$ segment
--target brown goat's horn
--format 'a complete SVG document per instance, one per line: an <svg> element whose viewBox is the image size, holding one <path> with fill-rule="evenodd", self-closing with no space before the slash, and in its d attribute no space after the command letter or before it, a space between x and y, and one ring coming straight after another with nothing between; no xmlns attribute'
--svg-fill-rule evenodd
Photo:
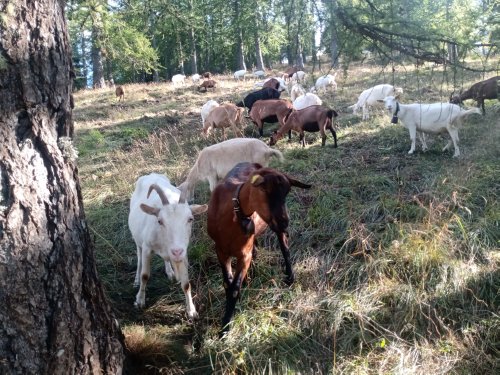
<svg viewBox="0 0 500 375"><path fill-rule="evenodd" d="M147 197L148 199L151 193L154 189L158 194L161 200L163 205L168 205L169 203L169 202L165 194L161 188L156 184L152 184L149 188L148 195L147 193Z"/></svg>

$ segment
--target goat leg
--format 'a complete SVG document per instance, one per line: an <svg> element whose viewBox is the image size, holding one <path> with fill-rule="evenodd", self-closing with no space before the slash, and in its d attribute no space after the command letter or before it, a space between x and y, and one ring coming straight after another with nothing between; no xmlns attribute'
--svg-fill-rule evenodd
<svg viewBox="0 0 500 375"><path fill-rule="evenodd" d="M277 233L277 235L280 247L285 263L285 271L286 277L284 281L287 285L291 285L294 281L294 275L290 260L290 254L288 244L288 238L286 232L280 232L282 233Z"/></svg>
<svg viewBox="0 0 500 375"><path fill-rule="evenodd" d="M337 136L335 130L332 128L330 128L330 130L334 139L334 147L337 148Z"/></svg>

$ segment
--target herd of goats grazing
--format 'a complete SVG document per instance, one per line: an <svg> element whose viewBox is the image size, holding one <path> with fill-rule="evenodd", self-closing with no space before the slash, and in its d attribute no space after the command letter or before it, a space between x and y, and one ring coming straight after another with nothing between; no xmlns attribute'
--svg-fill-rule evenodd
<svg viewBox="0 0 500 375"><path fill-rule="evenodd" d="M145 306L145 289L150 276L150 261L154 252L164 259L166 275L180 282L186 298L187 316L196 319L197 312L192 299L188 271L187 251L190 239L193 216L207 211L207 232L215 244L215 249L223 274L223 283L226 294L226 307L222 322L221 336L227 331L249 267L256 254L255 238L269 228L276 234L285 264L286 283L290 285L294 280L289 251L287 230L289 221L285 200L292 187L307 189L312 186L275 169L267 167L272 156L283 162L283 153L271 147L286 133L297 132L304 147L304 132L321 132L323 147L326 139L325 130L330 130L337 148L337 139L333 121L338 113L324 105L316 93L329 87L336 89L335 75L321 76L307 94L302 86L306 73L295 68L285 72L284 76L269 78L256 84L260 89L245 96L241 102L220 104L211 99L201 109L203 133L206 137L212 128L232 128L236 137L204 148L199 154L185 181L175 188L166 176L154 173L138 178L130 203L129 227L137 248L137 271L134 284L139 287L135 303L137 307ZM414 152L417 133L422 143L422 150L426 149L426 134L449 133L451 139L443 150L448 149L453 142L455 151L454 156L459 156L458 139L458 127L469 114L480 113L478 108L466 110L455 104L467 99L475 99L484 111L484 100L498 98L498 76L473 84L470 89L450 98L450 103L402 104L397 99L402 90L388 84L381 84L363 91L355 104L350 107L355 112L362 108L363 119L369 119L369 107L381 102L391 114L393 124L400 119L409 130L411 141L410 155ZM269 145L255 138L243 138L238 126L242 125L245 109L262 136L264 123L279 123L279 129L272 134ZM204 180L208 181L211 195L208 205L190 204L196 183ZM217 83L207 74L192 76L193 83L203 80L199 91L214 87ZM292 102L279 98L283 90L289 91ZM236 71L233 79L242 79L247 71ZM118 87L115 94L122 99L124 95L123 87ZM186 78L178 75L171 80L177 84ZM235 271L233 274L231 262L236 257ZM263 72L253 72L256 77L263 78Z"/></svg>

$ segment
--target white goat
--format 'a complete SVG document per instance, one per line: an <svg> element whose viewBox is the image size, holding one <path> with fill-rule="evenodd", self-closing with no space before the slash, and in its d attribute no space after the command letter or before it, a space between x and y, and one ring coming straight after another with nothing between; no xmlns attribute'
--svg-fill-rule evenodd
<svg viewBox="0 0 500 375"><path fill-rule="evenodd" d="M349 107L353 110L353 114L356 114L358 109L362 107L363 114L362 119L366 121L369 117L369 107L376 105L378 105L378 102L388 96L394 96L398 93L402 93L402 89L398 88L388 84L380 84L365 90L359 95L357 103Z"/></svg>
<svg viewBox="0 0 500 375"><path fill-rule="evenodd" d="M244 81L246 76L247 72L246 70L239 70L233 73L235 74L233 75L235 80L240 80L242 78Z"/></svg>
<svg viewBox="0 0 500 375"><path fill-rule="evenodd" d="M213 100L209 100L203 105L201 109L202 126L203 128L205 124L205 120L212 109L219 106L219 104L217 101Z"/></svg>
<svg viewBox="0 0 500 375"><path fill-rule="evenodd" d="M180 190L171 185L169 179L163 175L153 173L142 177L137 180L135 189L131 197L128 224L137 248L137 270L134 285L139 285L139 290L136 297L135 305L141 309L145 304L145 289L150 276L150 265L151 257L155 253L162 257L165 263L165 270L169 278L173 277L181 283L186 299L187 314L190 319L198 316L192 300L188 269L187 249L189 244L193 215L201 214L207 210L207 205L189 205L185 203L179 203ZM151 194L154 189L155 193Z"/></svg>
<svg viewBox="0 0 500 375"><path fill-rule="evenodd" d="M307 94L297 97L293 102L293 106L296 110L300 110L313 105L320 105L322 104L322 100L315 94L311 93L305 93Z"/></svg>
<svg viewBox="0 0 500 375"><path fill-rule="evenodd" d="M172 82L174 86L180 85L184 85L186 76L182 74L177 74L173 76L172 77Z"/></svg>
<svg viewBox="0 0 500 375"><path fill-rule="evenodd" d="M192 83L194 84L198 83L201 79L201 75L196 73L191 76Z"/></svg>
<svg viewBox="0 0 500 375"><path fill-rule="evenodd" d="M305 91L301 85L297 83L296 83L292 85L292 87L290 91L290 96L293 103L298 97L305 95L306 92Z"/></svg>
<svg viewBox="0 0 500 375"><path fill-rule="evenodd" d="M258 71L255 71L251 74L256 78L264 78L266 74L263 70L256 70Z"/></svg>
<svg viewBox="0 0 500 375"><path fill-rule="evenodd" d="M469 115L474 113L481 114L480 108L474 108L469 110L465 110L454 104L448 103L442 103L422 104L418 103L408 104L400 104L394 96L388 96L380 101L384 103L389 112L393 116L392 123L397 123L399 117L404 125L409 131L411 142L411 147L408 154L412 154L415 150L416 134L419 133L422 144L423 152L428 148L425 139L425 133L430 134L437 134L445 132L449 133L451 139L443 149L443 151L447 150L453 142L455 151L453 156L457 158L460 154L458 143L458 128L462 123L463 119Z"/></svg>
<svg viewBox="0 0 500 375"><path fill-rule="evenodd" d="M291 81L294 82L305 82L306 72L300 70L292 74Z"/></svg>
<svg viewBox="0 0 500 375"><path fill-rule="evenodd" d="M313 92L326 91L329 86L333 89L331 90L337 90L337 84L335 80L337 72L333 75L329 74L319 77L316 81L315 86L311 87L310 91Z"/></svg>
<svg viewBox="0 0 500 375"><path fill-rule="evenodd" d="M210 191L213 191L218 181L225 177L228 172L237 164L241 162L252 162L267 166L271 157L276 157L281 161L285 160L281 152L270 147L260 140L251 138L235 138L207 147L201 150L195 163L189 172L186 179L179 187L179 188L188 201L192 199L195 186L198 181L207 180L209 184Z"/></svg>

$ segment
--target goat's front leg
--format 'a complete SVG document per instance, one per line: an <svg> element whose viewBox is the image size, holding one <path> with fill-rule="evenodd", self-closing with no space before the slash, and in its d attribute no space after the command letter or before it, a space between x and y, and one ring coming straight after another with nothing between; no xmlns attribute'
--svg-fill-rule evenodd
<svg viewBox="0 0 500 375"><path fill-rule="evenodd" d="M414 150L415 152L416 140L416 126L414 125L410 125L408 129L409 129L409 133L411 141L411 147L408 153L409 154L413 154Z"/></svg>
<svg viewBox="0 0 500 375"><path fill-rule="evenodd" d="M141 263L142 261L142 252L141 247L137 245L136 247L137 253L137 265L136 274L133 286L136 287L138 287L140 282L140 278L142 267Z"/></svg>
<svg viewBox="0 0 500 375"><path fill-rule="evenodd" d="M246 276L251 263L252 255L252 251L244 251L241 257L237 259L236 270L234 279L231 284L226 290L226 307L224 316L222 322L222 329L219 336L221 336L229 330L229 324L234 314L236 303L240 295L241 287L244 280Z"/></svg>
<svg viewBox="0 0 500 375"><path fill-rule="evenodd" d="M141 273L139 290L136 296L135 306L142 309L145 305L145 292L146 288L150 275L150 265L151 257L152 253L150 248L143 246L142 248Z"/></svg>
<svg viewBox="0 0 500 375"><path fill-rule="evenodd" d="M180 282L185 295L186 301L186 308L187 314L190 319L194 319L198 317L198 314L192 300L191 289L190 280L189 282L188 266L187 259L182 262L176 263L176 267L178 271L179 279Z"/></svg>
<svg viewBox="0 0 500 375"><path fill-rule="evenodd" d="M278 238L279 244L285 263L285 271L286 277L284 281L287 285L291 285L294 281L294 275L290 260L290 255L288 243L288 234L285 232L279 232L281 233L276 233Z"/></svg>
<svg viewBox="0 0 500 375"><path fill-rule="evenodd" d="M171 265L170 261L166 260L164 261L165 265L165 271L167 276L169 280L173 280L175 276L174 272Z"/></svg>

